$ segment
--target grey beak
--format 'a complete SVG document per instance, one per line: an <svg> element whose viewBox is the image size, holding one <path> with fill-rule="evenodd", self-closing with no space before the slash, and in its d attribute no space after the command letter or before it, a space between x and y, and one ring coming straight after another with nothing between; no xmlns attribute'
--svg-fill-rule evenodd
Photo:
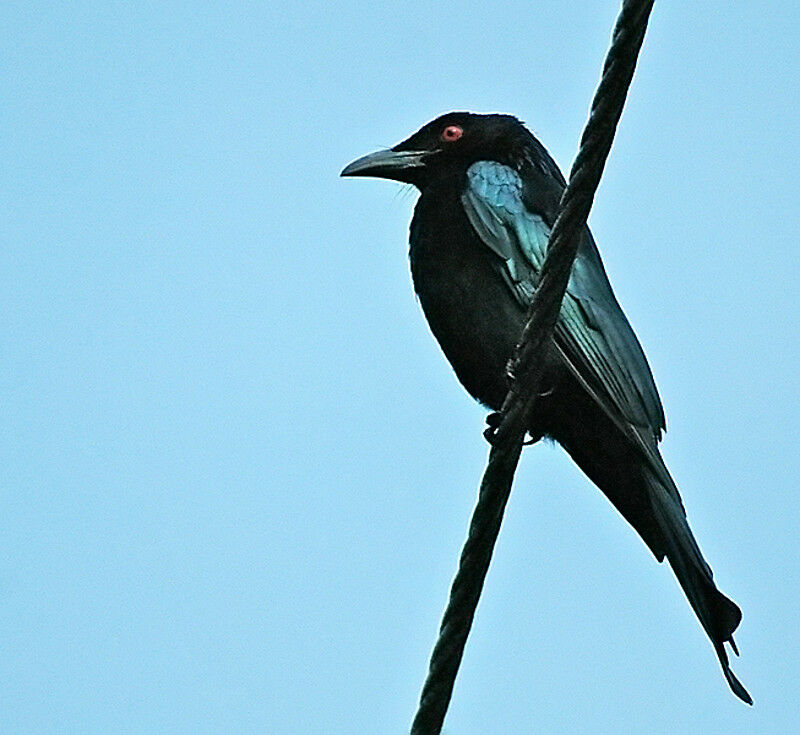
<svg viewBox="0 0 800 735"><path fill-rule="evenodd" d="M367 176L399 180L404 180L402 172L412 168L418 168L424 165L425 151L395 151L391 149L385 149L362 157L354 161L344 168L341 173L342 177L355 176Z"/></svg>

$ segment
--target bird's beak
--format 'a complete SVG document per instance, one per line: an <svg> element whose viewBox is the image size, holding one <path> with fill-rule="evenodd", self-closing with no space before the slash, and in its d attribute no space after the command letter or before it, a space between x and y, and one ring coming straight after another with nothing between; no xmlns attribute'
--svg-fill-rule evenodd
<svg viewBox="0 0 800 735"><path fill-rule="evenodd" d="M408 180L408 170L424 166L424 158L427 152L423 151L397 151L390 149L378 151L355 160L342 170L341 176L367 176L404 181Z"/></svg>

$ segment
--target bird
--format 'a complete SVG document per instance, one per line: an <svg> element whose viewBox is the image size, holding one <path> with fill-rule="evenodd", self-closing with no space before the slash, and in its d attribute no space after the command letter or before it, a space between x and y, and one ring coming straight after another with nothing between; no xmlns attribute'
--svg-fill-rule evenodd
<svg viewBox="0 0 800 735"><path fill-rule="evenodd" d="M495 412L500 410L509 387L508 365L524 327L566 183L561 171L541 143L518 118L511 115L450 112L435 119L395 146L356 159L340 175L376 177L412 185L420 191L410 225L409 256L413 285L429 327L467 393ZM738 655L733 635L741 620L741 609L715 586L712 573L690 528L681 496L658 448L667 421L646 356L614 294L588 225L581 234L577 253L545 363L541 387L527 431L532 440L545 438L557 441L632 526L659 562L666 558L715 651L731 691L749 705L753 700L730 668L725 643Z"/></svg>

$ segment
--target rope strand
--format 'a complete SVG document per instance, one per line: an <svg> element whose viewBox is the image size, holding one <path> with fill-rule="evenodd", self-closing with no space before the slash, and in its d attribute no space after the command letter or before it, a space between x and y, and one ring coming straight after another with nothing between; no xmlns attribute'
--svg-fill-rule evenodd
<svg viewBox="0 0 800 735"><path fill-rule="evenodd" d="M442 726L509 496L525 433L541 381L545 353L549 346L578 246L579 236L585 225L613 140L632 78L654 0L624 0L615 28L601 78L560 205L560 211L552 230L538 286L512 364L514 378L501 410L502 421L495 431L487 433L492 446L470 526L432 656L410 735L439 735Z"/></svg>

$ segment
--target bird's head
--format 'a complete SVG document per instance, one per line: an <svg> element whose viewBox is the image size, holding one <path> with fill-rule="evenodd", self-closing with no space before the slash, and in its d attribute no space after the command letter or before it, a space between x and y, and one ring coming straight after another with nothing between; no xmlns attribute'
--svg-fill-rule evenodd
<svg viewBox="0 0 800 735"><path fill-rule="evenodd" d="M537 142L521 122L513 116L500 114L477 114L466 112L452 112L441 116L424 126L410 137L390 149L381 150L353 161L341 172L341 176L368 176L390 179L415 185L420 189L440 177L454 172L465 171L474 162L480 160L492 160L518 168Z"/></svg>

